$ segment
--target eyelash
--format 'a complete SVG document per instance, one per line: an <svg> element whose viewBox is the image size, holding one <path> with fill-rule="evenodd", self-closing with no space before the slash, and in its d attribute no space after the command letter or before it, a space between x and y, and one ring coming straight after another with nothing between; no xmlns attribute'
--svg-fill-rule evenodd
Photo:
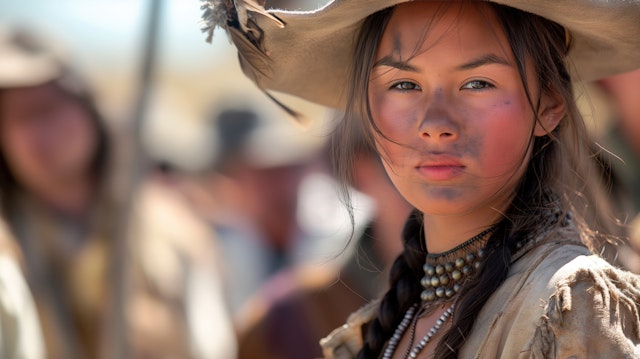
<svg viewBox="0 0 640 359"><path fill-rule="evenodd" d="M492 83L486 81L480 80L473 80L468 82L461 87L461 89L472 90L484 90L492 88L496 88L495 87ZM474 84L479 84L483 87L477 88L468 86Z"/></svg>
<svg viewBox="0 0 640 359"><path fill-rule="evenodd" d="M390 90L396 90L401 92L416 91L420 91L421 87L418 85L412 82L406 81L403 81L395 83L390 87ZM406 88L405 85L409 85L410 88Z"/></svg>
<svg viewBox="0 0 640 359"><path fill-rule="evenodd" d="M464 84L461 89L480 91L496 87L492 83L482 80L473 80ZM415 91L421 91L421 87L413 82L406 81L402 81L393 84L390 88L390 90L394 90L402 92ZM482 87L475 87L472 85L479 85Z"/></svg>

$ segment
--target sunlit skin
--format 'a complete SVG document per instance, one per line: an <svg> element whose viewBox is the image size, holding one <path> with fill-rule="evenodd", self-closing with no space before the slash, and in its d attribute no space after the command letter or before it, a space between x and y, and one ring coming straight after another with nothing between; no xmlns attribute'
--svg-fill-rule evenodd
<svg viewBox="0 0 640 359"><path fill-rule="evenodd" d="M456 3L411 2L396 7L379 44L369 86L369 100L372 117L383 136L377 135L377 146L383 157L386 171L401 194L415 207L425 214L425 242L429 252L436 253L451 249L498 221L512 199L530 156L530 144L534 136L543 135L554 128L564 108L555 99L543 94L539 115L543 122L536 122L506 37L491 11L485 4L468 2ZM419 320L418 332L421 337L432 326L445 308ZM395 353L399 358L408 344L406 335ZM532 95L537 93L535 77L529 70ZM423 353L431 352L438 340L432 340ZM429 21L438 10L437 20Z"/></svg>
<svg viewBox="0 0 640 359"><path fill-rule="evenodd" d="M506 38L487 6L474 3L450 4L432 25L424 37L426 22L441 5L435 2L401 4L396 8L379 45L369 87L370 108L374 121L385 138L377 136L378 146L385 160L385 167L394 184L408 201L425 214L427 247L431 253L448 250L497 220L508 205L527 163L529 144L533 136L546 134L546 130L536 123ZM543 96L540 113L543 118L554 102ZM534 75L530 74L532 86L537 86Z"/></svg>
<svg viewBox="0 0 640 359"><path fill-rule="evenodd" d="M89 113L79 102L63 92L52 84L31 87L4 89L0 97L0 148L13 174L22 187L36 197L60 209L73 212L83 212L91 194L90 165L97 147L97 135Z"/></svg>

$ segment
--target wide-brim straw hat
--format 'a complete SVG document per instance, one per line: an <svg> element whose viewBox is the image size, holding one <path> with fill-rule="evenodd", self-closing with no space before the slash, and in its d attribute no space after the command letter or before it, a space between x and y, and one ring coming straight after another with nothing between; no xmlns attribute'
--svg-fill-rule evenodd
<svg viewBox="0 0 640 359"><path fill-rule="evenodd" d="M288 93L329 107L344 108L347 92L350 66L353 60L356 38L365 18L378 11L408 1L404 0L334 0L318 10L304 11L266 10L252 0L203 0L205 30L211 35L216 26L225 29L238 49L240 62L244 73L262 89ZM568 54L569 68L575 80L582 81L592 80L635 69L640 67L640 0L495 0L494 2L539 15L562 25L570 36L572 45Z"/></svg>

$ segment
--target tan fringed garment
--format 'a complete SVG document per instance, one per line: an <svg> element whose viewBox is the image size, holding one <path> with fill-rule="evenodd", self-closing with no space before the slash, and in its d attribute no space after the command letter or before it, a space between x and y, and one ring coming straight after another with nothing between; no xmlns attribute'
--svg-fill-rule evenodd
<svg viewBox="0 0 640 359"><path fill-rule="evenodd" d="M640 277L613 267L601 258L592 254L578 242L579 235L573 225L560 229L542 243L516 260L513 264L507 279L490 299L479 314L473 330L459 354L460 359L482 358L501 359L526 358L546 359L553 358L640 358ZM361 326L375 317L378 303L374 302L353 314L345 325L337 329L321 342L325 359L342 359L355 358L362 344Z"/></svg>

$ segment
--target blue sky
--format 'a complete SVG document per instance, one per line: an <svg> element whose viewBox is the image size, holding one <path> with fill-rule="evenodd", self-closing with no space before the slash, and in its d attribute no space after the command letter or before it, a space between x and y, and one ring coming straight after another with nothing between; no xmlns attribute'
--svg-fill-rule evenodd
<svg viewBox="0 0 640 359"><path fill-rule="evenodd" d="M73 54L85 66L99 65L104 66L125 66L136 61L140 53L140 46L151 0L0 0L0 23L12 25L20 24L32 27L65 41ZM199 32L199 0L165 0L161 22L160 43L160 59L168 64L178 66L192 66L206 56L209 63L217 56L226 56L222 53L228 50L225 36L215 36L213 46L204 42L204 35Z"/></svg>

